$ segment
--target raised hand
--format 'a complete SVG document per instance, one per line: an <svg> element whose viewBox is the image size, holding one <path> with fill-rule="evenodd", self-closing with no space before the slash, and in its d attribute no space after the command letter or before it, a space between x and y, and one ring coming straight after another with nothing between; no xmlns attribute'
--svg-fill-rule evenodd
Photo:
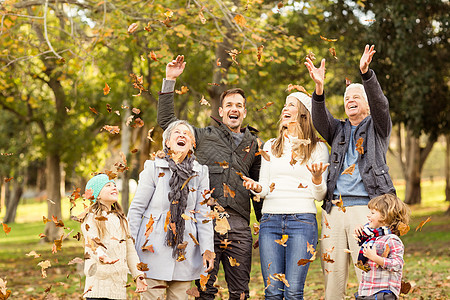
<svg viewBox="0 0 450 300"><path fill-rule="evenodd" d="M166 69L166 79L169 80L174 80L183 73L186 63L185 61L184 63L184 55L178 55L175 60L173 60L167 64Z"/></svg>
<svg viewBox="0 0 450 300"><path fill-rule="evenodd" d="M317 95L321 95L323 94L323 90L325 75L325 59L322 59L321 63L319 68L316 68L313 63L309 58L306 58L306 60L305 64L309 72L310 76L313 80L315 82L316 86L315 90Z"/></svg>
<svg viewBox="0 0 450 300"><path fill-rule="evenodd" d="M246 189L251 190L252 190L257 193L259 193L263 190L262 189L261 185L257 183L257 182L250 178L245 176L242 176L243 181L243 185Z"/></svg>
<svg viewBox="0 0 450 300"><path fill-rule="evenodd" d="M373 44L369 49L369 45L366 45L364 51L363 55L361 56L360 63L360 69L362 74L363 74L367 72L369 68L369 64L371 63L373 56L376 52L374 49L375 46Z"/></svg>
<svg viewBox="0 0 450 300"><path fill-rule="evenodd" d="M329 163L323 164L321 161L319 165L319 163L313 163L310 168L310 166L306 165L307 169L311 172L312 176L312 182L317 185L321 183L322 181L322 175L330 164Z"/></svg>

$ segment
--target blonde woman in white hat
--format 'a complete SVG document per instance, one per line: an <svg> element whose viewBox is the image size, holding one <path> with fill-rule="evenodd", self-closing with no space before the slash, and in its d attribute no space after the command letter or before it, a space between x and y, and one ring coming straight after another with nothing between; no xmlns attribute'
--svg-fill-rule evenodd
<svg viewBox="0 0 450 300"><path fill-rule="evenodd" d="M328 161L329 156L327 147L316 135L311 116L311 98L304 93L296 92L288 96L280 116L278 136L265 143L263 149L271 159L262 159L259 181L257 182L244 176L244 186L264 199L262 211L263 215L260 222L259 243L261 262L261 267L266 287L265 292L266 299L303 299L303 291L309 264L297 265L299 259L311 259L316 247L318 238L316 216L317 211L314 201L322 201L326 193L326 184ZM273 274L285 274L286 281L272 279L268 282L268 278L277 276ZM308 242L312 247L307 251Z"/></svg>

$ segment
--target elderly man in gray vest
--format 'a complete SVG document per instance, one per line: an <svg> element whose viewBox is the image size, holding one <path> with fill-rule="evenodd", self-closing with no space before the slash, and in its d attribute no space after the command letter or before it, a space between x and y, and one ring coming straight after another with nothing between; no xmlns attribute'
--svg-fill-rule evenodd
<svg viewBox="0 0 450 300"><path fill-rule="evenodd" d="M356 225L366 223L369 211L367 204L371 198L388 193L396 193L388 169L386 157L392 125L389 113L389 104L377 80L375 72L368 68L375 53L374 46L366 45L364 52L360 60L360 72L363 84L350 84L347 88L344 95L344 106L347 119L341 120L334 118L326 107L324 91L325 65L325 58L317 69L308 57L305 64L315 84L315 90L312 103L312 117L314 126L331 147L330 163L327 187L328 191L323 205L322 222L322 237L321 250L326 259L322 259L322 267L325 278L325 299L344 299L348 275L348 269L351 258L355 265L355 269L359 282L361 278L361 271L356 265L359 249L357 242L353 235Z"/></svg>

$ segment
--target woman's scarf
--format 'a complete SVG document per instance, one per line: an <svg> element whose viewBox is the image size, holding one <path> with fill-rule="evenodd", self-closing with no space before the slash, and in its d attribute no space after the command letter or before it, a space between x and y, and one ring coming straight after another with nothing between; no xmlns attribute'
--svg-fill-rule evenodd
<svg viewBox="0 0 450 300"><path fill-rule="evenodd" d="M377 237L390 234L392 233L389 227L385 226L379 227L374 229L369 227L369 223L368 223L366 224L365 224L362 231L362 235L359 236L359 246L361 246L358 256L358 264L361 260L361 264L364 265L368 262L368 258L363 255L364 248L367 244L371 249Z"/></svg>
<svg viewBox="0 0 450 300"><path fill-rule="evenodd" d="M170 170L172 171L172 175L169 181L170 191L168 197L170 204L170 220L166 236L166 244L173 248L173 257L177 257L182 254L184 249L177 249L178 245L182 243L185 229L185 220L180 216L184 213L187 206L187 201L189 190L190 189L186 186L182 189L183 184L194 174L193 165L195 158L193 154L188 154L183 161L177 164L172 159L167 150L164 159L168 162ZM172 229L174 225L175 230Z"/></svg>

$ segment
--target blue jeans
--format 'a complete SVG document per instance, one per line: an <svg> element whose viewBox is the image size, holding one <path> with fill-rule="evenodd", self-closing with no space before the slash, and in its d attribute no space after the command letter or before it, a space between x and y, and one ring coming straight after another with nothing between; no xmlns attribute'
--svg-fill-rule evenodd
<svg viewBox="0 0 450 300"><path fill-rule="evenodd" d="M316 248L318 237L318 230L317 226L316 215L311 213L305 213L303 214L264 214L260 220L259 243L261 267L265 285L265 299L299 299L303 299L303 295L304 285L309 267L309 263L299 267L297 263L301 258L310 259L312 255L307 252L307 241ZM281 281L270 278L270 284L267 288L267 281L269 277L275 273L284 274L289 286L288 287ZM275 240L281 240L283 235L288 235L288 239L285 247L276 243Z"/></svg>

